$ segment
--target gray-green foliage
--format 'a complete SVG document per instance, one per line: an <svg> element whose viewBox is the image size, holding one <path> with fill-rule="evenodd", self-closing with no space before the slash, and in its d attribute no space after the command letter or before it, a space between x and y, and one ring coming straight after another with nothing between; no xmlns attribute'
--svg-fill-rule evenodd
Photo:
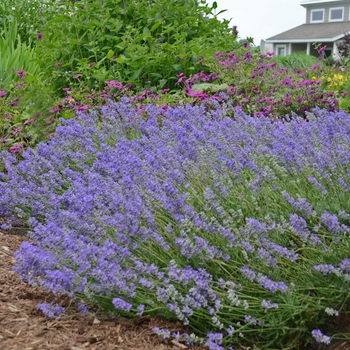
<svg viewBox="0 0 350 350"><path fill-rule="evenodd" d="M136 87L147 86L153 88L173 87L178 73L183 72L188 75L204 69L198 62L202 56L208 56L218 51L229 52L236 43L236 36L231 32L227 20L219 21L214 14L218 5L214 2L211 7L203 0L201 4L194 0L101 0L93 1L83 0L78 2L61 2L61 7L55 10L42 28L43 39L38 42L38 52L41 59L41 65L46 68L48 77L53 77L56 87L65 87L73 75L79 73L90 87L107 79L114 79L124 82L130 82Z"/></svg>

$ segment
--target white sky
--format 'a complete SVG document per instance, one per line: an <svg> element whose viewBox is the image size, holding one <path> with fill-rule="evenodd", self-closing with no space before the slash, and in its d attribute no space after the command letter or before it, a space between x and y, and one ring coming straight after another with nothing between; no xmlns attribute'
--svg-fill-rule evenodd
<svg viewBox="0 0 350 350"><path fill-rule="evenodd" d="M221 18L231 19L232 26L237 25L239 33L239 38L243 39L247 37L253 37L255 45L260 45L261 39L265 39L283 32L305 23L306 9L300 5L301 0L216 0L218 5L217 12L225 9L229 10L218 16ZM211 5L214 0L207 0L207 4Z"/></svg>

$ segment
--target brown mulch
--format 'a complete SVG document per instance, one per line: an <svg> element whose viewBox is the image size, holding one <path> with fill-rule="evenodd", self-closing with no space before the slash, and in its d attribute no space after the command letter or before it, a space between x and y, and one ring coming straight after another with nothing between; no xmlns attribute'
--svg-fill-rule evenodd
<svg viewBox="0 0 350 350"><path fill-rule="evenodd" d="M0 349L7 350L44 350L48 349L67 350L110 350L114 349L129 350L158 350L205 349L201 347L187 347L183 344L173 341L165 342L152 332L152 327L167 328L172 331L182 331L181 324L146 317L141 317L134 320L130 320L123 318L101 318L93 316L82 316L73 305L69 307L66 315L57 320L46 318L41 312L36 310L36 304L52 302L56 305L69 306L70 300L63 296L55 296L38 288L33 288L19 279L16 273L12 271L12 266L16 263L13 254L26 238L19 234L24 231L19 228L13 233L0 231Z"/></svg>

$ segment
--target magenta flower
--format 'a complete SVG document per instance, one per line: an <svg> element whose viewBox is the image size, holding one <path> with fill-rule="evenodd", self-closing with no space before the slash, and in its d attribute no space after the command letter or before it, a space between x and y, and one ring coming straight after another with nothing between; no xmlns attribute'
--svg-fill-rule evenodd
<svg viewBox="0 0 350 350"><path fill-rule="evenodd" d="M69 88L62 88L63 91L69 91L71 89Z"/></svg>
<svg viewBox="0 0 350 350"><path fill-rule="evenodd" d="M15 98L10 104L9 102L9 106L12 106L10 107L15 106L16 106L19 100L19 98Z"/></svg>
<svg viewBox="0 0 350 350"><path fill-rule="evenodd" d="M92 67L94 64L94 62L90 62L89 64L88 62L88 67Z"/></svg>
<svg viewBox="0 0 350 350"><path fill-rule="evenodd" d="M37 33L36 36L37 39L40 40L42 39L43 35L42 33Z"/></svg>
<svg viewBox="0 0 350 350"><path fill-rule="evenodd" d="M35 120L33 119L28 119L30 120L26 120L23 124L24 125L30 124L31 123Z"/></svg>
<svg viewBox="0 0 350 350"><path fill-rule="evenodd" d="M75 79L76 79L82 76L82 74L78 74L80 73L76 74L72 77Z"/></svg>
<svg viewBox="0 0 350 350"><path fill-rule="evenodd" d="M16 74L17 76L22 77L24 76L24 70L19 70Z"/></svg>
<svg viewBox="0 0 350 350"><path fill-rule="evenodd" d="M89 107L89 105L81 105L76 109L79 111L86 111Z"/></svg>
<svg viewBox="0 0 350 350"><path fill-rule="evenodd" d="M16 144L18 145L14 145L10 147L10 152L12 153L16 153L20 152L21 148L22 150L23 144Z"/></svg>
<svg viewBox="0 0 350 350"><path fill-rule="evenodd" d="M56 113L60 111L60 108L58 107L53 109L52 109L48 112L52 113Z"/></svg>
<svg viewBox="0 0 350 350"><path fill-rule="evenodd" d="M112 80L108 81L106 81L106 83L108 87L123 88L123 87L122 83Z"/></svg>
<svg viewBox="0 0 350 350"><path fill-rule="evenodd" d="M318 53L320 53L324 51L327 47L327 45L326 45L322 47L318 50Z"/></svg>
<svg viewBox="0 0 350 350"><path fill-rule="evenodd" d="M4 93L0 93L0 98L3 97L7 96L6 95L6 93L2 92Z"/></svg>
<svg viewBox="0 0 350 350"><path fill-rule="evenodd" d="M12 135L16 135L21 132L23 128L21 127L17 128L12 132Z"/></svg>

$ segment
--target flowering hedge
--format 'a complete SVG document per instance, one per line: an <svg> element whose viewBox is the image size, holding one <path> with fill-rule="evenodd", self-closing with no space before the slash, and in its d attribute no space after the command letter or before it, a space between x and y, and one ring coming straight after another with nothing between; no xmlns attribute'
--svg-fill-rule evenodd
<svg viewBox="0 0 350 350"><path fill-rule="evenodd" d="M289 123L273 122L268 117L253 118L237 110L233 118L228 118L224 106L208 111L204 105L162 108L151 105L145 107L145 120L124 100L103 107L99 118L91 112L63 122L52 139L24 152L22 162L6 152L0 154L7 170L0 174L0 215L12 214L27 219L32 228L29 234L34 243L24 242L16 254L16 271L29 284L72 296L92 310L97 306L109 315L161 315L165 318L179 320L196 334L170 334L169 330L153 329L158 334L190 343L204 343L211 349L224 349L240 343L285 348L312 341L328 343L333 333L322 334L328 329L333 317L348 312L347 299L349 291L350 270L349 247L350 216L348 206L350 179L350 116L342 112L315 111L308 115L309 122L297 117ZM41 304L37 307L50 317L57 317L64 310L53 305Z"/></svg>

